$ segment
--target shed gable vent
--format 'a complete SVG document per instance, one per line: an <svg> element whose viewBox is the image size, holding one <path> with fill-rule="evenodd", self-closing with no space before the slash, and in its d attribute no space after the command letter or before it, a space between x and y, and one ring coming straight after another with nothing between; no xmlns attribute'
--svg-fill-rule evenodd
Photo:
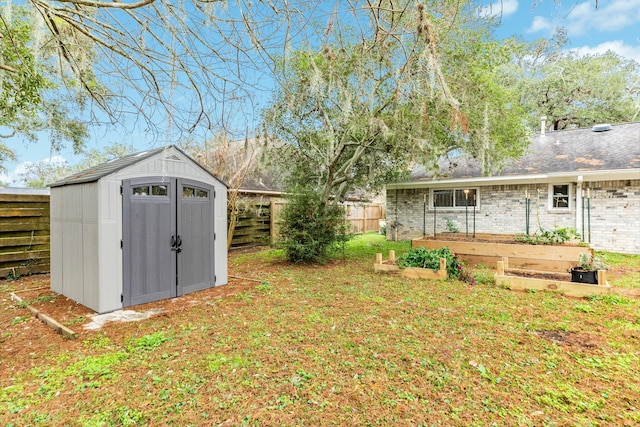
<svg viewBox="0 0 640 427"><path fill-rule="evenodd" d="M599 125L595 125L592 127L592 131L597 132L609 131L611 129L611 125L609 124L597 124Z"/></svg>

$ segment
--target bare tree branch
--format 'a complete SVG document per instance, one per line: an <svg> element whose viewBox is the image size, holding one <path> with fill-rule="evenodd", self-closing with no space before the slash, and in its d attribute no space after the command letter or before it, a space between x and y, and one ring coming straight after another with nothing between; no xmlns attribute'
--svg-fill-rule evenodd
<svg viewBox="0 0 640 427"><path fill-rule="evenodd" d="M12 67L2 64L0 64L0 70L4 70L9 72L16 73L18 72L18 70Z"/></svg>
<svg viewBox="0 0 640 427"><path fill-rule="evenodd" d="M108 2L93 0L59 0L60 3L67 3L79 6L86 6L96 8L123 9L135 9L143 7L152 3L157 0L143 0L132 3L122 3L121 0L115 0Z"/></svg>

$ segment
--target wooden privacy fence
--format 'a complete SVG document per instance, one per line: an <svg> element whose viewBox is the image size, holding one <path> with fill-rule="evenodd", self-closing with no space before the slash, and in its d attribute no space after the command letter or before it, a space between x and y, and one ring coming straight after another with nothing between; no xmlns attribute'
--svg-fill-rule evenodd
<svg viewBox="0 0 640 427"><path fill-rule="evenodd" d="M8 277L50 271L50 248L49 195L13 194L0 194L0 277Z"/></svg>
<svg viewBox="0 0 640 427"><path fill-rule="evenodd" d="M350 232L356 234L360 234L374 231L379 232L380 222L385 216L384 204L378 203L366 203L346 202L344 206L346 221L350 226ZM272 199L271 206L272 215L271 228L271 237L272 241L278 239L279 219L281 210L287 202L282 199Z"/></svg>
<svg viewBox="0 0 640 427"><path fill-rule="evenodd" d="M254 199L240 198L238 201L238 217L233 236L231 247L236 248L270 244L271 230L271 201L268 199Z"/></svg>
<svg viewBox="0 0 640 427"><path fill-rule="evenodd" d="M361 204L347 203L345 207L345 213L347 222L350 224L351 232L357 234L365 233L375 231L379 231L380 225L380 220L384 218L384 210L382 204Z"/></svg>

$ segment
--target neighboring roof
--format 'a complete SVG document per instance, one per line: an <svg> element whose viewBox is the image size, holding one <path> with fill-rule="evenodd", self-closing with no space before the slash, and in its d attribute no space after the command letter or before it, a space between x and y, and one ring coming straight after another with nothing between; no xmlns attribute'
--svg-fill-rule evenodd
<svg viewBox="0 0 640 427"><path fill-rule="evenodd" d="M210 168L227 181L230 186L237 185L239 180L239 190L244 193L250 193L272 195L280 195L284 189L284 179L277 168L266 165L263 161L266 146L264 140L257 138L249 138L238 140L228 140L220 142L206 154L207 158L205 162ZM271 144L275 143L272 139Z"/></svg>
<svg viewBox="0 0 640 427"><path fill-rule="evenodd" d="M462 180L506 181L511 177L540 177L571 174L578 175L601 175L618 171L626 171L632 174L637 171L637 179L640 179L640 122L610 125L610 130L597 132L587 128L547 132L534 137L524 156L520 160L508 162L503 169L488 177L482 175L480 166L476 159L463 156L447 160L440 165L440 169L436 174L426 173L424 167L418 167L411 173L411 183Z"/></svg>
<svg viewBox="0 0 640 427"><path fill-rule="evenodd" d="M47 188L43 189L37 188L33 188L11 187L6 187L4 188L0 188L0 194L15 194L38 195L49 195L51 191Z"/></svg>
<svg viewBox="0 0 640 427"><path fill-rule="evenodd" d="M181 153L191 160L209 174L213 176L211 173L201 166L185 153L174 145L152 149L128 155L99 164L71 175L48 185L50 187L56 187L94 182L104 177L119 171L162 152L168 148L173 148Z"/></svg>

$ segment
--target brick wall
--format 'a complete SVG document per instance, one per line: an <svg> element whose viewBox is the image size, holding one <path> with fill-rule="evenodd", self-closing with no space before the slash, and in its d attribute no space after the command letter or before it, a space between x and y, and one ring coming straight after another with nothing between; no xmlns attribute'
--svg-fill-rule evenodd
<svg viewBox="0 0 640 427"><path fill-rule="evenodd" d="M597 249L626 253L640 254L640 180L632 181L608 181L589 183L591 198L591 243Z"/></svg>
<svg viewBox="0 0 640 427"><path fill-rule="evenodd" d="M576 214L582 217L582 210L576 211L576 184L572 185L571 193L572 199L569 211L554 211L548 209L548 184L532 184L530 185L498 185L478 188L479 206L475 212L475 230L479 232L508 234L525 233L526 227L525 190L531 195L530 232L534 233L541 227L548 230L557 227L576 228ZM626 253L640 254L640 180L624 181L591 182L584 185L590 187L591 205L591 243L596 249ZM473 232L473 208L469 206L468 213L464 209L438 208L435 212L429 203L429 189L389 189L387 193L387 238L392 239L397 238L403 240L425 235L434 235L434 217L436 233L447 231L447 220L457 227L460 233ZM588 214L585 209L585 240L589 238L587 223ZM425 211L423 199L427 193L427 205ZM392 226L396 220L401 224L397 229ZM582 234L582 227L576 231Z"/></svg>

